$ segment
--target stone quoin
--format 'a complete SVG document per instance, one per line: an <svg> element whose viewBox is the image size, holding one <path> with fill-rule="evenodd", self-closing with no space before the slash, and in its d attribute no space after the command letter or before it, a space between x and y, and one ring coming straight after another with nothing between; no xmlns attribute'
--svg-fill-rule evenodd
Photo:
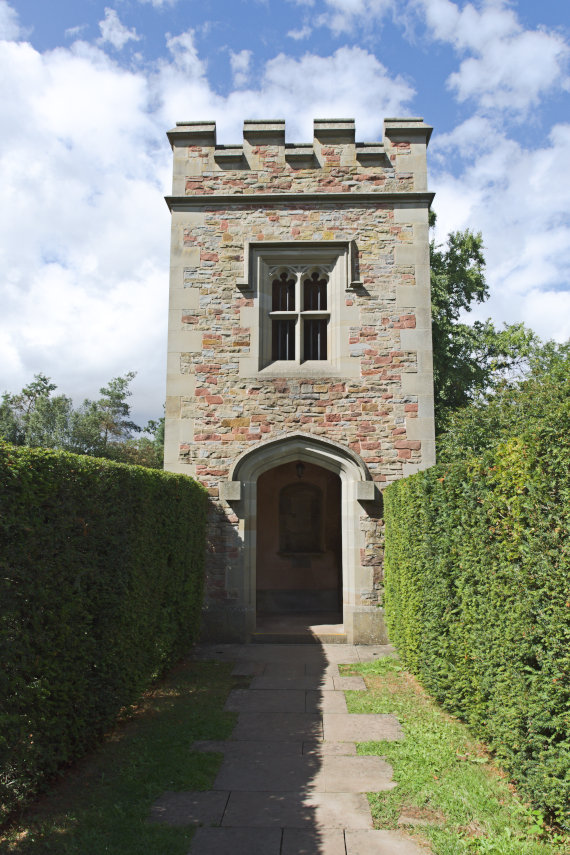
<svg viewBox="0 0 570 855"><path fill-rule="evenodd" d="M383 643L386 639L381 603L383 546L382 489L391 482L435 463L429 269L428 214L433 195L427 189L426 149L432 129L419 118L385 119L382 142L356 143L353 120L315 120L312 144L285 143L285 121L245 121L241 145L217 146L215 122L180 122L168 134L174 158L172 195L166 198L172 217L165 469L192 476L205 485L211 498L203 624L203 638L218 641L247 641L255 630L261 615L337 614L349 643Z"/></svg>

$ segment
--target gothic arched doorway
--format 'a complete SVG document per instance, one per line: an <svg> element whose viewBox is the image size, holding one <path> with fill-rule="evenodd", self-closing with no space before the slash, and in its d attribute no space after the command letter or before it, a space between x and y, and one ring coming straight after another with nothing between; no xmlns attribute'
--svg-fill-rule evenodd
<svg viewBox="0 0 570 855"><path fill-rule="evenodd" d="M341 481L338 474L315 464L298 460L285 463L268 470L259 476L257 483L257 507L256 602L258 615L297 613L327 615L326 623L342 623L342 558Z"/></svg>

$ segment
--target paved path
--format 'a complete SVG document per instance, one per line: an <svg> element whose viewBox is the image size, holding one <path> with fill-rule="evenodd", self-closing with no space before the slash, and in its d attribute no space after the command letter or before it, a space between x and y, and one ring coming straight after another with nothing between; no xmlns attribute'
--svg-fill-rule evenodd
<svg viewBox="0 0 570 855"><path fill-rule="evenodd" d="M152 806L152 819L172 825L199 824L188 855L426 855L427 851L399 832L373 829L366 792L378 792L395 788L391 766L381 757L356 755L356 742L371 740L394 740L404 738L398 720L394 715L348 714L343 690L365 690L362 677L340 677L338 664L369 661L392 651L389 646L368 646L304 644L290 645L255 644L200 647L197 657L237 662L233 674L252 676L250 688L231 691L225 708L239 713L237 723L229 741L195 743L194 750L222 752L225 756L211 792L167 792Z"/></svg>

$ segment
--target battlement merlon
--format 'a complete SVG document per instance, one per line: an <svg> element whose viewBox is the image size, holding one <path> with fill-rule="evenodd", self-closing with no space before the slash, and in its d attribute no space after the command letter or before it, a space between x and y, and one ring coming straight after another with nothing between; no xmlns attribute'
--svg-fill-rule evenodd
<svg viewBox="0 0 570 855"><path fill-rule="evenodd" d="M433 127L423 122L423 117L410 117L408 118L385 118L383 125L383 136L385 148L396 169L397 173L411 172L414 176L414 189L419 192L427 190L427 160L426 153Z"/></svg>
<svg viewBox="0 0 570 855"><path fill-rule="evenodd" d="M280 174L294 178L336 170L355 174L372 171L408 176L406 190L424 193L427 189L426 151L432 128L417 117L384 119L383 140L369 143L355 142L355 123L353 119L315 119L313 123L313 141L309 143L285 143L285 120L244 120L242 144L218 145L216 139L216 125L214 121L180 122L167 133L173 152L173 196L179 197L206 192L199 185L200 176L218 174L221 180L233 178L231 173L257 172L262 183L264 173Z"/></svg>

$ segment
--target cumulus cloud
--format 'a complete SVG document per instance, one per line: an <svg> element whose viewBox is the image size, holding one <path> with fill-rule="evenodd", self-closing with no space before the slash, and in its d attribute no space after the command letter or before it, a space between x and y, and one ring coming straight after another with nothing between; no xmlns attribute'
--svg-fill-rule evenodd
<svg viewBox="0 0 570 855"><path fill-rule="evenodd" d="M501 0L485 3L479 10L469 2L461 9L453 0L415 0L425 15L425 20L433 38L450 44L459 55L465 56L456 72L452 73L448 79L448 85L461 101L474 100L483 111L501 110L513 114L525 115L529 109L538 103L541 96L553 88L568 87L567 67L570 49L561 34L544 29L524 30L514 10Z"/></svg>
<svg viewBox="0 0 570 855"><path fill-rule="evenodd" d="M0 73L5 83L4 132L0 140L0 178L5 203L0 210L0 262L4 273L0 341L0 389L19 390L37 370L47 373L67 393L78 399L95 396L107 379L131 369L140 371L134 386L140 423L161 414L165 391L165 340L167 315L169 215L161 195L169 191L171 159L164 131L179 119L217 118L220 141L239 142L244 117L285 115L289 136L312 137L312 119L319 115L357 115L360 135L378 134L385 112L398 112L414 93L407 83L390 75L374 56L361 49L341 49L328 58L308 54L297 61L280 54L267 64L257 87L232 91L226 98L214 93L206 75L206 64L198 54L192 31L168 37L168 55L151 68L124 69L99 46L81 42L42 54L27 43L0 43ZM367 78L368 87L356 85Z"/></svg>
<svg viewBox="0 0 570 855"><path fill-rule="evenodd" d="M522 320L544 337L554 336L560 340L570 337L570 294L567 271L570 267L570 177L562 165L570 162L570 124L560 124L554 127L546 140L533 149L528 149L497 131L488 120L474 117L448 134L435 139L432 154L432 186L437 192L435 206L438 213L438 238L442 240L449 230L468 227L482 232L485 242L491 298L472 317L485 317L492 314L496 319L507 322ZM460 174L452 175L444 166L449 154L459 155L467 165Z"/></svg>
<svg viewBox="0 0 570 855"><path fill-rule="evenodd" d="M77 41L69 47L41 53L25 42L0 42L0 73L4 82L3 133L0 139L0 180L5 204L0 209L0 263L4 274L0 334L0 390L16 391L38 370L52 376L62 390L78 399L93 397L109 378L132 369L140 371L134 386L139 422L160 415L164 393L169 217L161 195L169 191L171 158L164 131L177 120L216 119L220 143L240 142L244 118L284 116L290 142L312 138L312 120L320 115L356 117L358 139L378 139L384 115L405 115L415 94L411 82L391 73L372 53L360 47L342 47L325 57L309 52L297 58L281 53L260 67L254 83L246 76L253 58L246 51L233 54L234 71L241 86L222 97L209 83L207 63L198 51L193 30L167 36L167 54L152 65L126 69L104 50L113 40L93 44ZM493 298L482 312L506 320L525 319L541 333L563 335L570 317L568 294L559 284L568 281L570 178L563 166L570 161L570 127L561 123L532 151L510 140L492 117L479 113L445 136L435 136L429 154L442 232L469 225L484 232ZM6 14L7 4L0 0L0 22L11 21L13 39L18 35L16 16ZM455 48L456 17L443 32Z"/></svg>
<svg viewBox="0 0 570 855"><path fill-rule="evenodd" d="M392 76L373 54L359 47L342 47L326 58L309 52L297 59L281 53L266 64L259 88L230 93L227 100L226 113L220 123L222 130L232 117L275 115L277 104L279 114L287 117L287 132L290 139L312 138L312 120L320 116L346 116L356 118L359 135L373 138L380 133L384 116L401 114L415 93L411 85L400 76ZM362 80L366 80L366 87L362 86Z"/></svg>
<svg viewBox="0 0 570 855"><path fill-rule="evenodd" d="M396 7L395 0L325 0L326 11L316 16L315 22L317 26L326 26L336 35L350 31L358 24L368 27L372 22L381 20L388 12L393 12ZM399 6L399 12L403 10Z"/></svg>
<svg viewBox="0 0 570 855"><path fill-rule="evenodd" d="M252 50L244 49L238 53L230 52L230 64L233 78L233 82L236 87L240 88L246 85L249 79L250 73L250 66L252 55Z"/></svg>
<svg viewBox="0 0 570 855"><path fill-rule="evenodd" d="M141 38L137 34L135 29L130 30L124 25L121 22L116 11L108 7L104 7L105 18L99 22L99 26L101 33L100 43L110 43L115 49L120 50L131 40L137 41Z"/></svg>
<svg viewBox="0 0 570 855"><path fill-rule="evenodd" d="M131 369L139 369L139 396L147 415L160 414L164 388L164 340L167 291L168 219L161 192L170 166L167 147L158 148L161 135L149 114L145 79L119 68L100 49L79 43L68 50L61 49L41 55L28 44L4 43L0 47L0 72L5 83L6 129L0 144L0 175L4 203L0 210L0 261L3 272L3 310L0 322L0 389L18 390L36 371L45 371L66 392L78 398L96 395L99 387L111 377Z"/></svg>
<svg viewBox="0 0 570 855"><path fill-rule="evenodd" d="M14 40L20 37L21 31L16 11L8 4L7 0L0 0L0 40Z"/></svg>
<svg viewBox="0 0 570 855"><path fill-rule="evenodd" d="M302 28L298 29L292 29L287 32L287 36L297 41L302 40L309 37L312 33L312 29L309 25L305 24Z"/></svg>

